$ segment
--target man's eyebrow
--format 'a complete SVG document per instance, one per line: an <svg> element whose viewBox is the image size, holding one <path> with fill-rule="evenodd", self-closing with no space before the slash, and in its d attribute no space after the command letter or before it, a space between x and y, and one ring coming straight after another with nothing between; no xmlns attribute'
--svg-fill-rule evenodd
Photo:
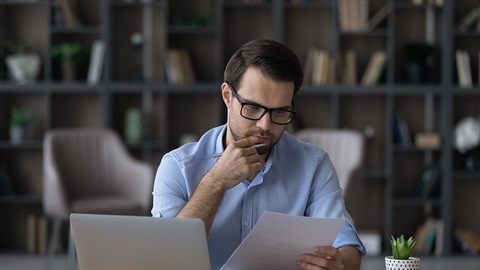
<svg viewBox="0 0 480 270"><path fill-rule="evenodd" d="M277 107L271 108L268 107L253 101L245 99L241 100L243 101L245 105L253 105L275 110L275 109L286 110L291 110L292 106L291 104L286 106Z"/></svg>

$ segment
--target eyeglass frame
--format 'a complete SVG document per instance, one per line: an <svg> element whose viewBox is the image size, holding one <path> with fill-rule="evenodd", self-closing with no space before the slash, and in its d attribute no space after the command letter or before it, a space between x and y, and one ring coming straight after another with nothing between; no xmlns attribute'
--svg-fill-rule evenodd
<svg viewBox="0 0 480 270"><path fill-rule="evenodd" d="M241 105L240 114L243 118L254 121L257 121L263 118L264 115L268 112L270 117L270 121L275 124L280 125L287 125L291 123L297 112L295 111L295 105L294 101L292 99L291 106L294 110L281 109L274 109L268 108L256 103L252 103L244 102L239 96L237 92L233 86L230 83L226 82L232 91L233 96L237 99L240 105ZM257 118L252 118L244 116L242 112L245 105L250 105L258 107L263 109L264 110L262 114ZM288 122L286 123L279 123L273 120L272 113L272 112L276 112L274 111L279 111L286 112L291 114L291 116Z"/></svg>

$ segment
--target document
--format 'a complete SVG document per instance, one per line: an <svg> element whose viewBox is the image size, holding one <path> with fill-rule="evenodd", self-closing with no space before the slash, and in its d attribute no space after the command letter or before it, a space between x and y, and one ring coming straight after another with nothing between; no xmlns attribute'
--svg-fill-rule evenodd
<svg viewBox="0 0 480 270"><path fill-rule="evenodd" d="M332 245L345 220L340 218L319 218L296 216L270 212L265 212L250 233L239 246L220 270L245 269L297 269L296 262L300 254L305 253L314 253L313 248L317 246L327 246Z"/></svg>

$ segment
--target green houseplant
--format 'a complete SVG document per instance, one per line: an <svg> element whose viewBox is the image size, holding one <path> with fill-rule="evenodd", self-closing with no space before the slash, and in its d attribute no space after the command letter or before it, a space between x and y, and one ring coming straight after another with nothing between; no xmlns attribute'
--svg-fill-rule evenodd
<svg viewBox="0 0 480 270"><path fill-rule="evenodd" d="M415 270L419 269L420 262L420 258L411 257L410 255L416 243L413 237L408 238L406 241L404 235L399 236L401 237L395 238L392 234L390 241L392 252L392 256L388 256L385 258L386 270Z"/></svg>
<svg viewBox="0 0 480 270"><path fill-rule="evenodd" d="M52 46L51 53L52 57L57 60L61 63L63 79L65 81L75 81L77 78L78 68L79 64L83 63L89 55L89 51L87 46L79 42L71 41L61 41L56 43Z"/></svg>
<svg viewBox="0 0 480 270"><path fill-rule="evenodd" d="M9 79L15 82L20 83L25 83L34 82L40 71L41 60L39 55L29 50L29 47L27 43L21 41L19 42L7 42L6 47L6 52L5 63L8 69L8 75Z"/></svg>
<svg viewBox="0 0 480 270"><path fill-rule="evenodd" d="M34 118L33 113L27 110L14 107L11 112L10 129L10 139L13 144L18 144L22 143L25 137L25 130L29 124L33 121Z"/></svg>

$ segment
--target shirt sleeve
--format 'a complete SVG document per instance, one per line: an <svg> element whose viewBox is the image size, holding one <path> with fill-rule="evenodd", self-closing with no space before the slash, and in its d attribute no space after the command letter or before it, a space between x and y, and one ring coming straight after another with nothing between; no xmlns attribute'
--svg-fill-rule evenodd
<svg viewBox="0 0 480 270"><path fill-rule="evenodd" d="M177 213L181 210L186 203L188 197L186 191L184 176L178 162L171 153L167 153L162 159L156 173L153 190L153 207L151 211L153 217L175 217Z"/></svg>
<svg viewBox="0 0 480 270"><path fill-rule="evenodd" d="M342 191L339 185L338 178L334 167L327 154L319 160L319 163L315 175L309 202L307 209L307 215L319 217L342 218L346 220L340 231L333 245L333 246L337 248L348 245L355 246L362 255L366 254L365 249L353 225L353 221L346 208L342 195Z"/></svg>

